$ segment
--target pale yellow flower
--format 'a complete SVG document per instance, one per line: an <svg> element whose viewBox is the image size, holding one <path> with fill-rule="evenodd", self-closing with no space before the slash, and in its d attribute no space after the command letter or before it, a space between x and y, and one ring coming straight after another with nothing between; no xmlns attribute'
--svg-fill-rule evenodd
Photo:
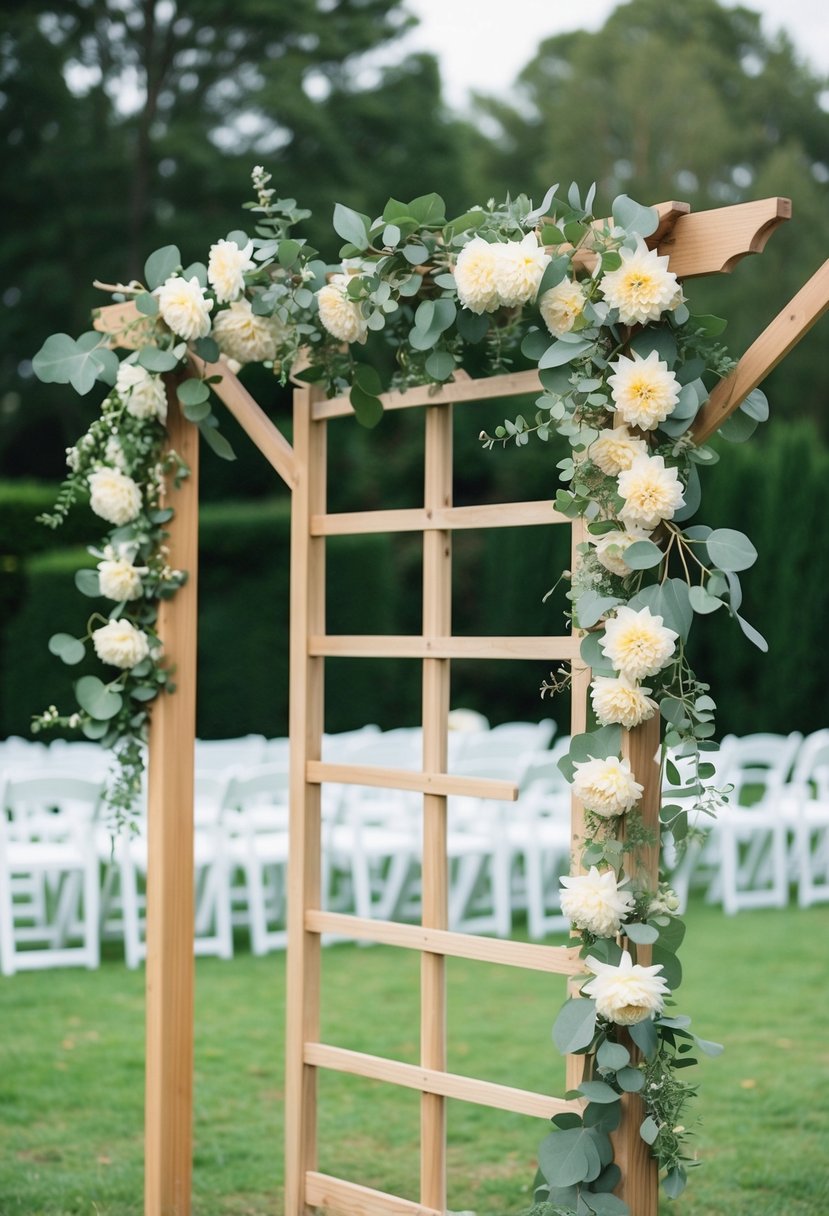
<svg viewBox="0 0 829 1216"><path fill-rule="evenodd" d="M593 865L587 874L560 878L560 882L565 889L560 896L561 909L576 928L587 931L599 937L612 937L619 932L622 923L634 908L634 897L628 892L622 890L612 869L601 872Z"/></svg>
<svg viewBox="0 0 829 1216"><path fill-rule="evenodd" d="M574 325L582 316L586 299L586 295L580 283L569 279L565 279L544 293L539 302L541 315L551 335L558 337L572 330Z"/></svg>
<svg viewBox="0 0 829 1216"><path fill-rule="evenodd" d="M171 331L186 341L190 341L207 336L210 331L210 311L213 307L213 300L206 298L205 293L195 275L188 280L176 275L169 277L163 285L155 290L162 319Z"/></svg>
<svg viewBox="0 0 829 1216"><path fill-rule="evenodd" d="M648 448L645 440L632 436L624 426L602 430L597 438L590 446L588 454L591 461L608 476L616 476L630 467L636 457L648 455Z"/></svg>
<svg viewBox="0 0 829 1216"><path fill-rule="evenodd" d="M615 757L604 759L592 759L574 764L573 792L587 809L603 817L615 817L631 809L641 797L643 786L635 780L628 760Z"/></svg>
<svg viewBox="0 0 829 1216"><path fill-rule="evenodd" d="M140 597L142 592L142 586L140 573L132 563L126 560L118 558L114 558L110 560L103 560L98 563L99 582L101 594L105 597L117 602L134 600Z"/></svg>
<svg viewBox="0 0 829 1216"><path fill-rule="evenodd" d="M217 302L226 303L236 300L242 293L245 287L244 274L256 268L252 258L253 244L250 240L242 249L234 242L222 239L211 246L208 263L207 274L208 281L214 290Z"/></svg>
<svg viewBox="0 0 829 1216"><path fill-rule="evenodd" d="M501 304L496 277L497 246L486 241L480 237L474 237L464 247L458 256L454 272L455 281L459 300L462 306L477 314L495 311Z"/></svg>
<svg viewBox="0 0 829 1216"><path fill-rule="evenodd" d="M102 468L91 473L88 478L90 493L90 506L94 513L108 522L120 527L134 520L141 511L142 503L141 490L134 480L119 470L111 468Z"/></svg>
<svg viewBox="0 0 829 1216"><path fill-rule="evenodd" d="M213 324L213 336L224 354L241 365L275 360L278 345L285 338L285 329L276 318L255 315L248 299L240 299L218 313Z"/></svg>
<svg viewBox="0 0 829 1216"><path fill-rule="evenodd" d="M658 320L662 313L673 308L678 285L677 276L667 269L669 260L667 256L659 256L655 250L648 250L644 242L640 239L635 250L621 249L620 254L622 264L619 269L605 273L599 287L609 307L618 309L620 321L624 324L632 324Z"/></svg>
<svg viewBox="0 0 829 1216"><path fill-rule="evenodd" d="M661 964L650 966L634 965L629 951L624 951L618 965L603 963L589 955L585 961L588 968L595 976L581 990L596 1001L596 1012L605 1019L619 1025L633 1025L660 1014L664 1008L664 998L670 991L664 978L658 974L664 969Z"/></svg>
<svg viewBox="0 0 829 1216"><path fill-rule="evenodd" d="M145 632L139 629L126 619L116 619L93 631L92 636L93 646L98 657L103 662L123 669L132 668L149 655L149 640Z"/></svg>
<svg viewBox="0 0 829 1216"><path fill-rule="evenodd" d="M535 300L544 272L551 259L543 245L539 245L537 236L531 232L524 237L521 242L511 241L496 246L495 280L501 304L508 307L515 307Z"/></svg>
<svg viewBox="0 0 829 1216"><path fill-rule="evenodd" d="M156 418L164 424L167 414L167 398L164 384L160 376L151 373L137 363L122 362L117 373L115 388L130 415L141 420Z"/></svg>
<svg viewBox="0 0 829 1216"><path fill-rule="evenodd" d="M653 430L672 413L679 399L680 386L673 372L668 369L667 362L660 360L657 352L653 351L644 359L635 354L632 359L622 355L611 365L615 371L607 378L617 413L626 424L645 430Z"/></svg>
<svg viewBox="0 0 829 1216"><path fill-rule="evenodd" d="M599 724L603 726L617 724L629 730L652 718L658 707L657 703L648 695L652 690L648 687L641 686L624 677L612 677L594 676L591 686L591 698L593 709Z"/></svg>
<svg viewBox="0 0 829 1216"><path fill-rule="evenodd" d="M365 342L367 334L366 321L361 312L359 303L348 298L347 293L347 286L352 276L343 273L332 276L330 281L317 292L320 320L325 329L340 341L351 343L356 342Z"/></svg>
<svg viewBox="0 0 829 1216"><path fill-rule="evenodd" d="M669 520L685 502L683 491L676 468L666 468L663 456L640 456L633 461L630 467L618 476L618 493L625 500L623 508L619 512L619 518L627 525L653 530L662 520Z"/></svg>
<svg viewBox="0 0 829 1216"><path fill-rule="evenodd" d="M594 544L597 561L608 571L621 577L625 577L632 572L630 568L626 563L624 556L627 549L635 542L648 539L648 533L640 529L633 529L622 531L617 529L595 537L589 536L590 543Z"/></svg>
<svg viewBox="0 0 829 1216"><path fill-rule="evenodd" d="M605 626L605 635L600 644L602 651L620 675L632 682L657 673L666 665L673 655L678 634L664 626L662 617L651 613L647 606L637 610L621 605Z"/></svg>

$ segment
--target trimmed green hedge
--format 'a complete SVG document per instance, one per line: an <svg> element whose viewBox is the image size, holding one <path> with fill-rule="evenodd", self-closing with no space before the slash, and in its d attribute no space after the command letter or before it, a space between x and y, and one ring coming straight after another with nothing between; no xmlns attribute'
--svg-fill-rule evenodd
<svg viewBox="0 0 829 1216"><path fill-rule="evenodd" d="M746 530L761 554L757 565L744 576L744 615L769 639L770 655L759 653L722 613L696 621L692 660L699 673L710 673L721 732L813 730L827 723L824 689L829 685L829 651L821 635L829 612L829 548L824 539L825 495L829 480L829 455L811 424L772 424L757 440L743 446L723 445L723 461L703 473L703 523ZM277 736L288 728L289 503L286 499L204 504L201 513L198 730L201 737L224 737L255 731ZM91 521L88 514L57 535L32 522L33 514L51 504L52 489L25 484L0 486L0 561L14 564L0 588L9 588L0 635L0 731L26 734L31 714L52 702L67 706L67 671L47 650L48 636L57 630L80 633L93 601L83 601L73 589L74 569L89 556L77 548L35 553L21 566L19 556L57 538L75 543ZM453 620L456 634L557 634L563 632L564 586L542 601L570 559L567 527L458 532L454 538ZM329 633L418 633L421 627L421 543L418 535L333 537L327 543ZM371 721L387 726L420 721L420 665L412 660L327 660L325 728L333 732ZM566 730L568 701L542 702L537 692L550 664L471 661L453 663L451 704L478 709L493 721L554 715ZM522 463L497 452L490 467L497 480ZM540 456L553 457L538 445L526 465L538 473ZM491 496L510 493L504 485L490 488ZM407 493L401 501L416 501L416 492Z"/></svg>

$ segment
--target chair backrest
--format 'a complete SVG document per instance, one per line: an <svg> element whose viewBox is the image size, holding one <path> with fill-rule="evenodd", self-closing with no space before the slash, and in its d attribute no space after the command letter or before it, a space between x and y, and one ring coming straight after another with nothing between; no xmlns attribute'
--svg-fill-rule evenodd
<svg viewBox="0 0 829 1216"><path fill-rule="evenodd" d="M254 818L258 826L287 827L289 795L289 772L287 764L267 764L235 773L229 782L224 799L225 810L244 817L256 812Z"/></svg>
<svg viewBox="0 0 829 1216"><path fill-rule="evenodd" d="M98 818L104 794L104 782L80 777L74 772L59 774L54 772L48 776L12 777L6 781L3 791L3 812L8 818L8 833L10 838L21 840L56 840L89 836L89 829Z"/></svg>
<svg viewBox="0 0 829 1216"><path fill-rule="evenodd" d="M100 744L89 741L71 741L56 739L49 745L44 758L44 771L47 775L56 772L63 773L74 772L87 778L104 779L110 765L110 754Z"/></svg>
<svg viewBox="0 0 829 1216"><path fill-rule="evenodd" d="M259 765L266 761L267 743L263 735L250 734L241 738L213 740L195 740L195 768L197 773L234 768L240 766Z"/></svg>
<svg viewBox="0 0 829 1216"><path fill-rule="evenodd" d="M803 738L801 732L793 732L788 735L761 733L741 737L728 736L722 741L725 750L722 778L736 787L730 801L735 805L742 800L755 802L779 792L787 781Z"/></svg>
<svg viewBox="0 0 829 1216"><path fill-rule="evenodd" d="M829 728L824 728L805 737L797 754L792 775L792 784L801 788L817 782L817 774L824 771L829 765Z"/></svg>

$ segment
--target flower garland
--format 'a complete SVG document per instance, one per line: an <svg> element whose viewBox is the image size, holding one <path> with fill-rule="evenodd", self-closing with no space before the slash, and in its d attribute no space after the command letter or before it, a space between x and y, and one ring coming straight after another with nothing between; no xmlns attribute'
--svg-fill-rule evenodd
<svg viewBox="0 0 829 1216"><path fill-rule="evenodd" d="M86 392L99 380L110 386L99 416L68 456L70 472L47 523L57 527L74 501L87 494L93 511L112 528L94 555L98 569L78 571L78 590L116 605L92 617L84 640L57 633L49 645L68 665L80 662L90 641L109 678L86 675L75 684L79 710L63 717L51 706L35 726L70 725L114 748L121 763L108 797L121 818L130 816L139 787L150 702L171 683L154 627L159 599L174 593L186 576L165 562L165 476L187 476L175 454L164 454L167 390L220 456L233 457L212 410L206 364L264 363L284 384L289 376L323 384L330 395L348 391L358 419L371 427L382 415L381 392L423 382L441 385L460 367L484 375L535 364L542 385L531 424L521 415L480 438L485 448L562 435L572 452L558 462L557 510L587 526L567 592L584 662L591 668L592 729L574 737L561 767L587 811L580 872L563 881L562 906L579 937L588 978L556 1019L554 1038L561 1051L585 1055L584 1113L560 1115L541 1149L536 1212L622 1213L628 1209L611 1193L619 1178L608 1136L619 1123L623 1094L637 1093L645 1105L641 1133L665 1172L666 1193L679 1194L689 1165L680 1117L694 1089L677 1077L694 1048L717 1050L691 1034L687 1019L665 1014L682 974L675 954L684 934L675 896L663 883L651 890L629 859L652 839L636 810L642 791L621 751L621 729L633 729L658 714L667 722L662 765L672 795L659 816L679 849L689 834L688 810L714 813L724 795L710 787L714 700L688 664L687 644L694 618L724 608L753 642L765 649L762 637L741 617L740 575L757 555L742 532L685 524L701 503L699 467L716 462L716 450L695 443L691 426L714 380L734 365L716 339L726 324L715 317L691 315L669 261L647 246L659 216L623 195L614 201L610 220L599 220L574 185L562 199L553 186L537 209L524 195L448 218L439 194L388 203L376 220L338 204L332 222L343 243L340 266L330 267L292 228L309 214L271 189L269 173L254 169L253 235L237 230L212 245L207 263L185 267L175 245L156 250L145 263L144 281L108 287L118 301L131 301L118 334L52 335L33 361L38 376ZM742 440L768 415L764 395L756 390L720 429L726 438ZM565 670L541 685L544 696L569 679ZM636 951L646 946L658 961L640 964ZM120 363L110 344L133 348Z"/></svg>

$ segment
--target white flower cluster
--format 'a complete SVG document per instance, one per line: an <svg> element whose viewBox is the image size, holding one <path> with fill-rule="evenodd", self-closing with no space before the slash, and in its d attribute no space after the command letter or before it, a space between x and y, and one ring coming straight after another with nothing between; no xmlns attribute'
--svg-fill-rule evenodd
<svg viewBox="0 0 829 1216"><path fill-rule="evenodd" d="M317 299L320 322L329 333L340 341L350 343L357 342L364 343L367 336L367 320L363 315L358 301L350 299L347 293L348 284L352 276L346 273L332 275L332 279L317 292Z"/></svg>
<svg viewBox="0 0 829 1216"><path fill-rule="evenodd" d="M632 1025L650 1019L663 1012L665 997L670 994L667 983L659 973L663 970L662 965L646 966L634 964L630 952L624 951L618 965L603 963L591 956L586 959L586 965L595 977L582 988L583 993L595 999L597 1013L607 1020L619 1025Z"/></svg>
<svg viewBox="0 0 829 1216"><path fill-rule="evenodd" d="M655 250L649 250L641 238L634 250L620 249L621 266L616 271L608 271L603 275L600 286L604 298L611 308L617 309L620 323L628 325L641 324L659 320L663 312L673 310L683 299L676 275L668 269L668 256L659 256Z"/></svg>
<svg viewBox="0 0 829 1216"><path fill-rule="evenodd" d="M192 341L209 335L211 325L210 314L215 302L208 298L197 277L193 276L188 280L178 275L172 275L155 292L162 319L173 333L186 341Z"/></svg>
<svg viewBox="0 0 829 1216"><path fill-rule="evenodd" d="M131 669L149 656L149 640L145 632L126 619L114 619L92 632L92 642L98 658L103 662L122 669Z"/></svg>
<svg viewBox="0 0 829 1216"><path fill-rule="evenodd" d="M460 252L454 271L455 280L459 301L463 307L477 314L493 312L500 307L517 307L535 300L545 270L550 261L550 256L539 242L537 236L531 231L521 241L489 242L481 237L473 237Z"/></svg>
<svg viewBox="0 0 829 1216"><path fill-rule="evenodd" d="M166 422L167 412L167 395L162 378L148 371L136 362L125 361L120 364L116 379L115 389L123 402L127 413L139 420L158 419L162 424Z"/></svg>

